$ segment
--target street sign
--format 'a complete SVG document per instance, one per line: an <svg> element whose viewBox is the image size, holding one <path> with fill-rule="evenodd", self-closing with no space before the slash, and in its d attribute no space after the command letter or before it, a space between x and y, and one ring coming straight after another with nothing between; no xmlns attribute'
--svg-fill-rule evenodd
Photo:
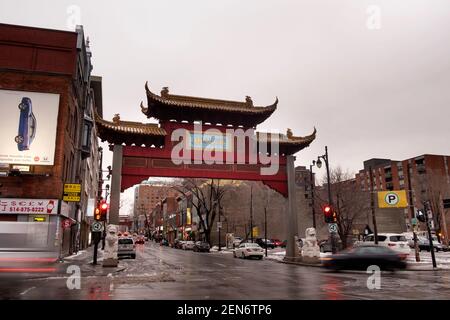
<svg viewBox="0 0 450 320"><path fill-rule="evenodd" d="M332 233L337 233L338 229L337 224L335 223L330 223L328 226L329 232Z"/></svg>
<svg viewBox="0 0 450 320"><path fill-rule="evenodd" d="M79 202L81 199L81 184L64 184L64 188L63 201L72 202Z"/></svg>
<svg viewBox="0 0 450 320"><path fill-rule="evenodd" d="M415 226L419 223L418 222L417 218L412 218L411 220L411 224L414 226Z"/></svg>
<svg viewBox="0 0 450 320"><path fill-rule="evenodd" d="M91 231L94 232L99 232L103 231L103 224L101 222L97 221L96 221L92 224L91 229Z"/></svg>
<svg viewBox="0 0 450 320"><path fill-rule="evenodd" d="M80 193L81 191L81 184L64 184L64 192L71 193L71 192Z"/></svg>
<svg viewBox="0 0 450 320"><path fill-rule="evenodd" d="M384 191L378 192L378 207L381 208L404 208L408 207L406 192L405 190L399 190L397 191Z"/></svg>
<svg viewBox="0 0 450 320"><path fill-rule="evenodd" d="M217 227L218 229L222 228L222 222L217 222Z"/></svg>

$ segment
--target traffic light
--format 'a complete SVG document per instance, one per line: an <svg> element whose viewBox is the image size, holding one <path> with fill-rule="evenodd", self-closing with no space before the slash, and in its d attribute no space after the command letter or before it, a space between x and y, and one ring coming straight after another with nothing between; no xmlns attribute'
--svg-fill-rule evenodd
<svg viewBox="0 0 450 320"><path fill-rule="evenodd" d="M106 221L107 213L108 209L108 205L105 200L102 200L99 204L99 206L95 209L95 213L94 218L96 221Z"/></svg>
<svg viewBox="0 0 450 320"><path fill-rule="evenodd" d="M425 222L426 220L425 214L422 212L424 211L418 210L417 215L417 219L422 222Z"/></svg>
<svg viewBox="0 0 450 320"><path fill-rule="evenodd" d="M328 205L323 206L322 210L324 215L324 219L326 223L336 223L337 221L337 215L333 208L330 205L326 204Z"/></svg>
<svg viewBox="0 0 450 320"><path fill-rule="evenodd" d="M99 221L101 220L100 210L97 206L97 208L95 208L94 220Z"/></svg>

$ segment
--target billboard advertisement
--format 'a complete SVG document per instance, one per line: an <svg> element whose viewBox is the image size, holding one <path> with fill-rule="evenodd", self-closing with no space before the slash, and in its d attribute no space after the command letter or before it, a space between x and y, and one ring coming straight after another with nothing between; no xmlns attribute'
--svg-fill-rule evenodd
<svg viewBox="0 0 450 320"><path fill-rule="evenodd" d="M41 93L21 91L4 90L0 90L0 164L48 165L53 165L55 149L57 122L60 94Z"/></svg>

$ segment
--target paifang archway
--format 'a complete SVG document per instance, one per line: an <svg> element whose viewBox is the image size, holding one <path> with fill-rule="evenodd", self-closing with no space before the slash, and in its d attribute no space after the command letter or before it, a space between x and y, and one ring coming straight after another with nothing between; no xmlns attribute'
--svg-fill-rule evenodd
<svg viewBox="0 0 450 320"><path fill-rule="evenodd" d="M206 178L260 181L289 198L289 229L287 254L292 251L291 257L295 257L294 242L296 219L294 194L294 154L310 145L316 136L316 130L310 135L304 137L294 136L289 128L286 134L274 134L255 131L257 126L266 120L277 109L278 99L270 106L254 106L251 98L247 96L244 102L222 100L170 94L168 88L164 87L159 95L151 92L146 82L147 108L141 102L141 111L146 117L158 120L158 124L124 121L117 113L111 122L96 116L96 123L99 137L110 144L110 148L113 152L113 171L111 189L111 199L109 220L111 224L119 224L119 204L120 192L151 177ZM262 159L263 154L278 158L278 169L273 175L261 174L261 168L271 166ZM183 154L174 158L173 150L183 141L187 142ZM252 133L243 140L229 134L230 130ZM212 152L205 152L205 140L217 142ZM189 135L178 139L172 139L181 129ZM218 157L227 163L210 163ZM256 150L250 144L250 138L255 142ZM251 149L257 152L253 158ZM273 143L277 143L277 149L273 148ZM260 145L267 146L261 150ZM184 160L181 164L180 157Z"/></svg>

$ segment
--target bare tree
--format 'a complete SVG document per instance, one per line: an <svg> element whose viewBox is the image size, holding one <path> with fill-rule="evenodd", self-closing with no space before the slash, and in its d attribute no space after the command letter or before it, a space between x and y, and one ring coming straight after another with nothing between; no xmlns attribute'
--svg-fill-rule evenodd
<svg viewBox="0 0 450 320"><path fill-rule="evenodd" d="M450 185L444 172L438 171L431 169L427 169L426 174L419 174L415 185L416 195L422 201L429 201L433 214L433 218L438 228L442 231L444 231L444 235L448 236L446 234L446 230L444 230L445 222L443 221L446 213L441 211L441 200L450 194ZM416 193L420 191L420 196Z"/></svg>
<svg viewBox="0 0 450 320"><path fill-rule="evenodd" d="M200 221L200 231L204 236L206 241L211 244L211 231L218 213L221 214L222 209L221 205L221 201L226 190L226 188L221 184L219 179L185 179L180 187L173 187L185 196L190 192L195 198L196 201L192 201L192 204L195 208Z"/></svg>
<svg viewBox="0 0 450 320"><path fill-rule="evenodd" d="M348 241L352 234L353 229L358 220L366 217L367 213L370 208L369 193L362 191L356 183L354 176L347 171L344 172L340 166L332 168L330 173L332 198L333 202L333 208L337 215L338 234L342 242L344 249L349 245ZM327 188L320 188L316 195L320 203L327 203L328 199ZM328 183L325 180L323 184ZM322 212L320 208L318 211Z"/></svg>

